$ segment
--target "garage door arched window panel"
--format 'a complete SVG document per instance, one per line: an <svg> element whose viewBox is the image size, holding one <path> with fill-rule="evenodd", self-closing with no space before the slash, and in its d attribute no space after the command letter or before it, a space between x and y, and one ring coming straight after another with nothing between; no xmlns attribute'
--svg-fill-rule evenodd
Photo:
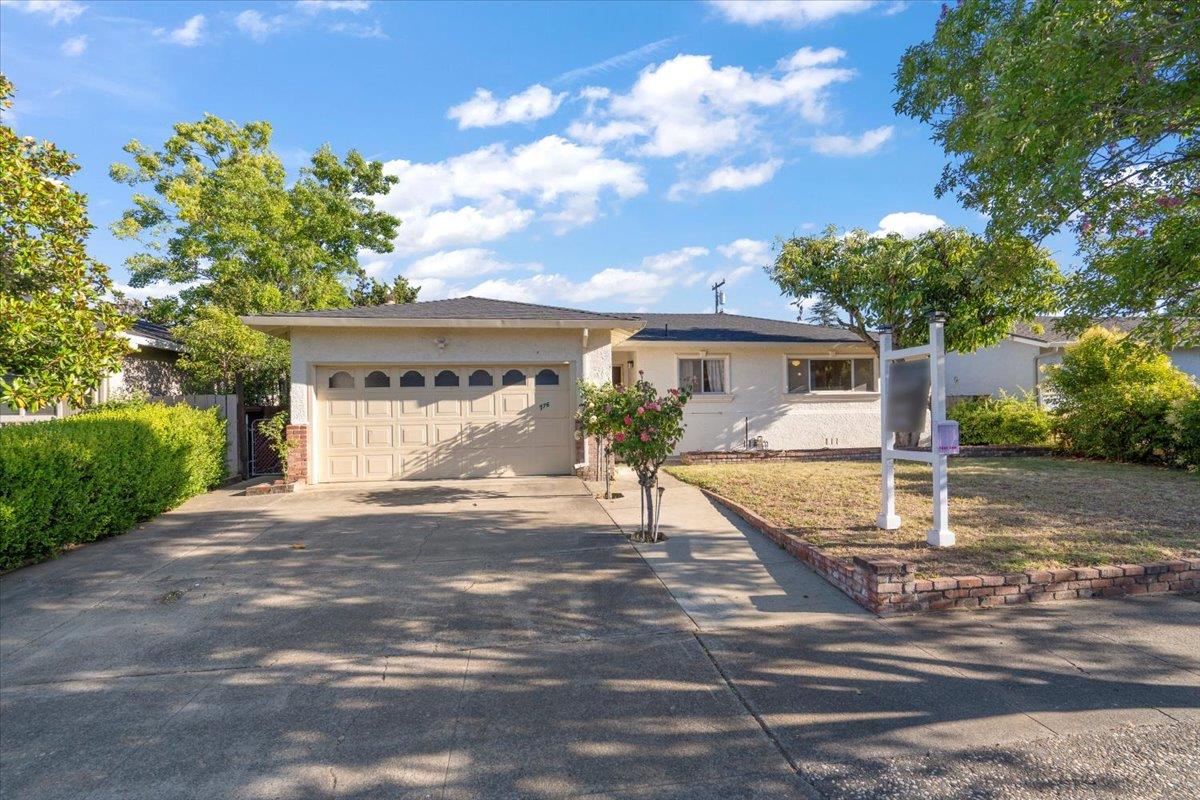
<svg viewBox="0 0 1200 800"><path fill-rule="evenodd" d="M457 387L461 384L458 374L452 370L442 370L435 375L434 382L434 387Z"/></svg>
<svg viewBox="0 0 1200 800"><path fill-rule="evenodd" d="M555 370L547 368L539 371L535 377L535 385L540 386L555 386L559 385L559 375Z"/></svg>
<svg viewBox="0 0 1200 800"><path fill-rule="evenodd" d="M502 375L502 386L513 386L524 385L526 382L526 376L520 369L510 369Z"/></svg>
<svg viewBox="0 0 1200 800"><path fill-rule="evenodd" d="M468 382L468 386L487 386L489 387L494 385L494 378L490 371L483 369L477 369L469 375Z"/></svg>
<svg viewBox="0 0 1200 800"><path fill-rule="evenodd" d="M332 373L328 380L328 388L333 389L353 389L355 385L354 377L347 371L342 370Z"/></svg>
<svg viewBox="0 0 1200 800"><path fill-rule="evenodd" d="M414 370L408 370L401 375L399 383L400 387L405 388L422 388L426 386L426 381L425 377L421 372Z"/></svg>
<svg viewBox="0 0 1200 800"><path fill-rule="evenodd" d="M373 370L366 375L364 382L364 388L370 389L373 388L390 388L391 384L390 376L385 372L381 370Z"/></svg>

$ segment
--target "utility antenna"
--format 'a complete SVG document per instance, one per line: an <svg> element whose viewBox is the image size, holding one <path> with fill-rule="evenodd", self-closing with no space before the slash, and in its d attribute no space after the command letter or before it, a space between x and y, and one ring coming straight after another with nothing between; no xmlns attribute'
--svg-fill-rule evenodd
<svg viewBox="0 0 1200 800"><path fill-rule="evenodd" d="M718 282L713 284L711 288L714 293L714 313L719 314L724 313L723 308L725 301L725 294L722 288L725 284L727 280L723 279Z"/></svg>

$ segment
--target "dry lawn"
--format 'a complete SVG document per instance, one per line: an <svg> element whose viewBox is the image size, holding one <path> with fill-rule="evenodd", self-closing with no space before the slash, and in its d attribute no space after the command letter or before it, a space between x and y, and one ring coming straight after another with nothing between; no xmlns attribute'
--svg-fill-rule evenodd
<svg viewBox="0 0 1200 800"><path fill-rule="evenodd" d="M1151 467L1055 458L963 458L950 461L950 523L959 543L954 547L937 549L925 545L925 533L931 524L930 467L916 463L897 463L897 509L904 523L898 531L879 531L873 523L880 504L879 462L833 461L669 467L670 474L747 506L775 524L787 528L838 557L892 557L916 562L921 576L1011 572L1042 568L1142 562L1200 555L1200 479L1197 475Z"/></svg>

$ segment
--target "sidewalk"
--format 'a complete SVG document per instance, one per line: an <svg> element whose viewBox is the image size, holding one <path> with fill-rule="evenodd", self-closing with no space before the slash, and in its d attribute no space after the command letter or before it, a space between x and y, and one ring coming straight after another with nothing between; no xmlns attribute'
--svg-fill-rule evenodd
<svg viewBox="0 0 1200 800"><path fill-rule="evenodd" d="M871 615L811 570L736 518L713 505L699 490L660 471L660 485L665 488L661 532L667 539L655 544L633 543L638 551L698 627L705 631L762 626L819 625L823 622L872 619ZM639 527L640 509L639 488L631 472L621 469L613 490L622 497L598 502L627 535ZM604 485L588 482L588 486L602 499Z"/></svg>

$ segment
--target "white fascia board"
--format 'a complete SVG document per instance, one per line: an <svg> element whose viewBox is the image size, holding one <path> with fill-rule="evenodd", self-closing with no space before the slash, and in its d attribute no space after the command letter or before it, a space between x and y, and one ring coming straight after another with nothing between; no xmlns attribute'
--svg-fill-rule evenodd
<svg viewBox="0 0 1200 800"><path fill-rule="evenodd" d="M597 320L553 319L537 320L488 318L466 319L359 318L337 317L267 316L247 315L239 318L249 327L271 333L279 330L299 327L308 328L320 327L387 328L422 328L429 329L452 328L471 328L498 329L502 328L573 329L628 329L635 332L645 325L637 320Z"/></svg>
<svg viewBox="0 0 1200 800"><path fill-rule="evenodd" d="M182 352L184 348L180 343L174 341L151 337L127 331L122 331L121 335L130 341L131 350L140 350L145 347L153 348L175 352Z"/></svg>

